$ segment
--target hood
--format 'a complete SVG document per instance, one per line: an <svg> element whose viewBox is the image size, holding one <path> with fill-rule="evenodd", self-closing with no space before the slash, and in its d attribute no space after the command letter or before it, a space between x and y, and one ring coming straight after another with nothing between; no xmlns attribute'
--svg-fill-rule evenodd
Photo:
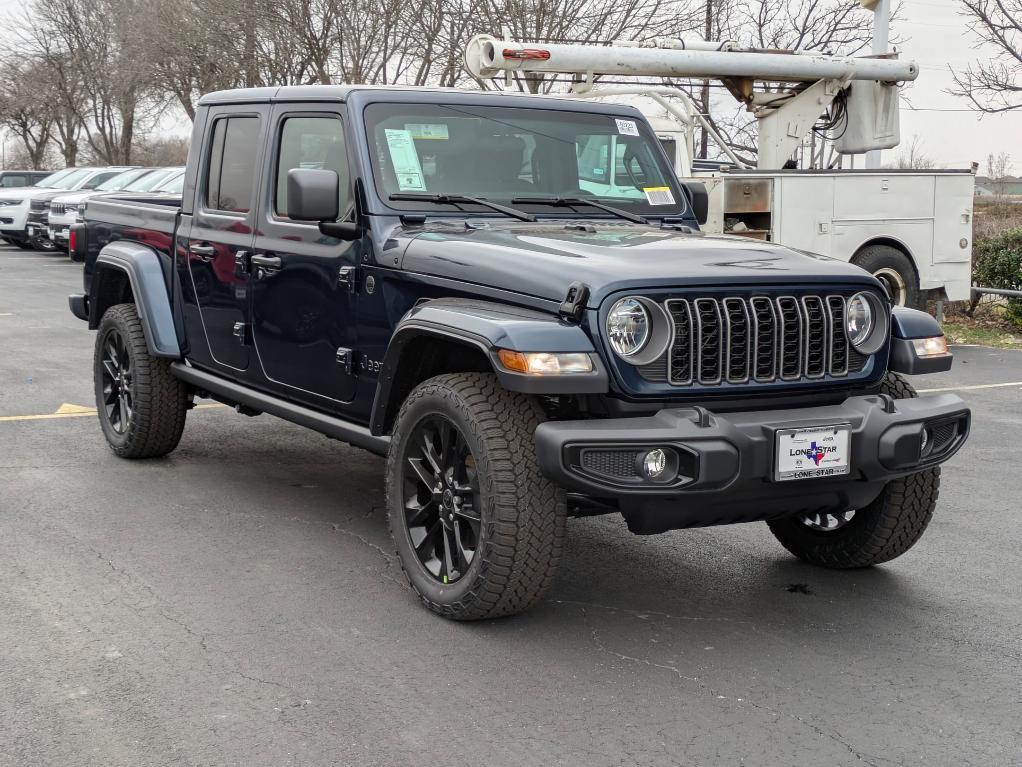
<svg viewBox="0 0 1022 767"><path fill-rule="evenodd" d="M52 201L57 203L68 204L77 203L83 200L102 193L94 190L90 190L88 191L72 192L59 194L52 198Z"/></svg>
<svg viewBox="0 0 1022 767"><path fill-rule="evenodd" d="M590 287L590 307L598 306L606 296L619 290L671 287L750 285L841 284L877 285L876 281L862 269L837 260L739 236L713 236L650 226L592 220L533 223L474 221L469 229L463 221L432 221L423 229L403 232L397 239L408 239L400 265L405 270L493 287L560 302L572 282L580 281Z"/></svg>
<svg viewBox="0 0 1022 767"><path fill-rule="evenodd" d="M44 192L53 191L52 189L32 186L14 187L0 190L0 200L17 199L30 199L36 194Z"/></svg>

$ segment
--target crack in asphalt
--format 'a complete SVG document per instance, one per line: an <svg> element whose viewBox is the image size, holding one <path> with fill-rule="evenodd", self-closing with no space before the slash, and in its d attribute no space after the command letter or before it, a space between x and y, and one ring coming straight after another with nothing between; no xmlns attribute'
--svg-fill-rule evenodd
<svg viewBox="0 0 1022 767"><path fill-rule="evenodd" d="M841 738L839 734L829 732L801 716L777 710L749 699L723 695L700 678L687 675L674 665L656 662L649 659L623 654L608 648L601 638L599 630L590 622L585 607L580 607L584 625L590 630L592 643L596 650L626 662L671 672L679 679L695 684L705 693L711 695L715 701L732 701L738 704L744 703L753 708L769 714L777 719L786 718L808 728L819 736L826 738L845 748L855 758L872 767L879 767L880 762L894 763L887 759L863 753Z"/></svg>

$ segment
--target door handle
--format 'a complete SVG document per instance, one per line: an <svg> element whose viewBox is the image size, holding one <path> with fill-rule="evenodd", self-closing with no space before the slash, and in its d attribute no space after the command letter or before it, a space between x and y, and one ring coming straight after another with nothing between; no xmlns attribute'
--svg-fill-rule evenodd
<svg viewBox="0 0 1022 767"><path fill-rule="evenodd" d="M262 279L273 274L281 269L283 265L282 259L276 256L252 254L248 260L254 272L256 279Z"/></svg>
<svg viewBox="0 0 1022 767"><path fill-rule="evenodd" d="M191 243L189 246L189 250L190 254L197 256L201 261L208 262L214 258L215 254L215 249L213 245L205 243Z"/></svg>

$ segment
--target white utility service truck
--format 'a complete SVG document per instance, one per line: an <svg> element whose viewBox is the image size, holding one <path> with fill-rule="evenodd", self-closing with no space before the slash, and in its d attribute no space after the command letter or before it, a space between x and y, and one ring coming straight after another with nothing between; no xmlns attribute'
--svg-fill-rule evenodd
<svg viewBox="0 0 1022 767"><path fill-rule="evenodd" d="M708 193L708 216L704 231L752 237L855 263L881 278L898 305L922 306L929 297L961 301L970 298L974 172L970 170L845 169L842 159L876 149L889 149L899 144L900 83L917 79L918 65L888 56L855 58L789 51L784 52L741 49L731 42L688 41L660 38L646 42L599 45L528 43L482 35L473 38L465 52L466 66L481 84L503 72L506 78L532 72L572 76L571 98L627 100L645 110L680 178L703 181ZM600 76L717 79L756 116L759 137L756 167L752 167L730 148L682 89L661 83L600 84ZM707 132L726 159L711 169L700 168L693 162L697 126Z"/></svg>

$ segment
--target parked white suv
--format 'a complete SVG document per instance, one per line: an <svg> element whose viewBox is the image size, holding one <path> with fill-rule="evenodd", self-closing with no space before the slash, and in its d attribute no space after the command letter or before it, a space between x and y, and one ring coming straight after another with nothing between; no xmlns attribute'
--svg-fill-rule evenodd
<svg viewBox="0 0 1022 767"><path fill-rule="evenodd" d="M47 224L47 234L50 240L59 247L66 248L68 243L70 227L81 220L80 210L84 205L84 201L90 197L108 192L127 190L137 183L141 185L157 183L166 175L167 168L133 168L117 174L92 189L86 189L57 196L51 199Z"/></svg>
<svg viewBox="0 0 1022 767"><path fill-rule="evenodd" d="M27 233L27 223L30 201L36 194L62 189L69 189L74 182L71 177L82 169L66 168L51 174L33 186L0 189L0 236L5 241L26 249L31 247Z"/></svg>
<svg viewBox="0 0 1022 767"><path fill-rule="evenodd" d="M59 189L50 189L34 193L30 201L26 229L27 237L32 246L39 250L50 251L56 250L58 246L49 239L48 223L51 200L62 193ZM69 175L66 180L73 181L72 185L64 188L70 191L92 190L109 179L131 168L127 166L112 166L110 167L96 167L79 169L81 176L77 173Z"/></svg>

